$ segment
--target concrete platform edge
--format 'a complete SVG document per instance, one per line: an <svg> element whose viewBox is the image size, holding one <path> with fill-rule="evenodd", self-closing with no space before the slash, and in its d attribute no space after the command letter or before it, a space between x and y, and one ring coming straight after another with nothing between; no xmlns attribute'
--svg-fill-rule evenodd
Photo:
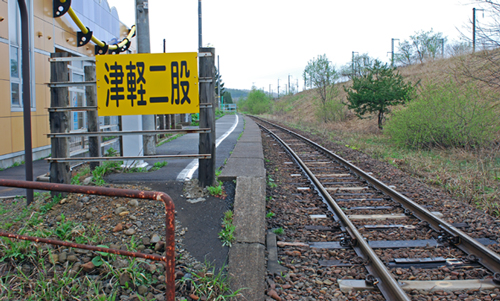
<svg viewBox="0 0 500 301"><path fill-rule="evenodd" d="M239 152L246 148L236 147L218 179L226 181L231 180L236 180L236 189L234 207L233 223L235 227L235 241L229 252L229 262L228 266L230 281L230 286L233 291L241 290L235 300L265 300L265 273L266 269L265 246L265 210L266 184L265 177L266 173L263 161L264 157L263 153L261 135L257 125L250 118L243 116L246 122L245 131L237 144L247 144L251 141L259 146L250 158ZM251 161L260 163L248 165Z"/></svg>

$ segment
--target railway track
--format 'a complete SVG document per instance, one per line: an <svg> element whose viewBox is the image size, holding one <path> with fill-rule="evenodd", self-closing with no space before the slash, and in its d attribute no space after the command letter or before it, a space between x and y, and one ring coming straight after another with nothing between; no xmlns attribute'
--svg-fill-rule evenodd
<svg viewBox="0 0 500 301"><path fill-rule="evenodd" d="M500 299L500 256L491 249L497 250L497 236L481 237L465 223L450 223L438 203L422 200L417 203L406 196L395 187L383 183L353 164L312 141L300 135L261 119L254 118L265 134L266 159L269 152L275 152L274 159L268 162L268 182L271 186L279 180L280 192L268 197L269 225L277 235L277 249L268 251L268 296L285 300L340 300L355 299L378 300L489 300ZM272 243L273 232L268 231L268 248Z"/></svg>

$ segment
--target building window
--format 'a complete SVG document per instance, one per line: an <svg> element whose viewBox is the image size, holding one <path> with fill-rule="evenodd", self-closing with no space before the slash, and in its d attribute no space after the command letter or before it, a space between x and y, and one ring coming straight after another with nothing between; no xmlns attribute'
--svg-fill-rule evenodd
<svg viewBox="0 0 500 301"><path fill-rule="evenodd" d="M10 75L11 108L14 110L19 110L23 107L22 96L22 70L21 25L21 20L19 8L17 0L10 0L8 4L9 12L9 37ZM34 57L32 49L30 49L30 59L33 63L31 65L31 77L34 77ZM31 108L35 108L34 95L34 85L32 84ZM28 10L28 16L31 16L31 0L26 2ZM29 22L31 25L32 21L30 18Z"/></svg>
<svg viewBox="0 0 500 301"><path fill-rule="evenodd" d="M71 103L70 105L74 107L82 107L86 106L85 91L83 86L75 86L69 88ZM68 66L70 73L70 81L75 82L84 82L84 66L88 65L82 61L72 61ZM72 114L72 130L86 130L87 124L86 111L73 111Z"/></svg>

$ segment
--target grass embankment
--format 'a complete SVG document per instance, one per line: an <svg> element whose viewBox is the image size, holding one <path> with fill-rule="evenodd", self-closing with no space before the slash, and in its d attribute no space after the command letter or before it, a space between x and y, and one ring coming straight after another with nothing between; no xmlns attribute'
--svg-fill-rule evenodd
<svg viewBox="0 0 500 301"><path fill-rule="evenodd" d="M485 127L483 118L476 119L480 127L475 137L460 137L465 141L452 146L441 143L425 142L417 147L401 146L394 137L389 135L386 129L381 131L377 127L376 118L359 119L351 112L346 112L346 119L342 121L321 122L317 115L319 100L318 94L312 89L297 94L281 98L274 104L273 113L263 117L276 120L298 129L314 134L365 153L376 159L383 161L420 178L425 182L443 189L450 193L453 197L461 199L494 216L500 216L500 161L498 124ZM418 89L420 94L432 85L442 87L453 81L457 87L465 91L460 95L469 95L471 91L463 78L459 77L461 58L450 58L402 68L399 72L414 83L419 82ZM461 107L467 108L479 104L485 106L498 116L498 106L490 95L496 91L472 82L474 93L479 95L478 99ZM484 129L490 130L490 140L478 147L478 142L468 142L477 136L479 140ZM338 101L347 102L342 86L351 84L347 83L338 84ZM408 108L400 106L392 109L395 113L387 115L387 120L395 119L398 112ZM461 126L460 121L456 121L450 126L453 130ZM426 101L436 101L435 97L442 97L443 93L439 93L440 96L429 96ZM472 117L462 122L467 126L472 122ZM461 98L457 94L449 96L452 100ZM432 120L426 121L419 120L426 127ZM467 114L455 110L451 114ZM468 101L470 97L462 97L462 101ZM422 101L422 96L412 102ZM445 117L438 116L433 119L442 119ZM421 107L413 110L421 112ZM445 132L444 137L450 136Z"/></svg>

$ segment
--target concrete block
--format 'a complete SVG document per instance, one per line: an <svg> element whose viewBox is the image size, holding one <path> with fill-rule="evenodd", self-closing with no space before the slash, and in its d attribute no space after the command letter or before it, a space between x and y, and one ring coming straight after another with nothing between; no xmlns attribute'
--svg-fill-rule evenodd
<svg viewBox="0 0 500 301"><path fill-rule="evenodd" d="M237 243L230 248L229 255L229 268L230 286L233 291L240 289L242 289L239 296L233 299L236 300L265 300L265 249L263 245L259 244L241 244Z"/></svg>
<svg viewBox="0 0 500 301"><path fill-rule="evenodd" d="M250 143L238 142L234 149L233 148L233 153L231 154L231 158L258 158L263 160L264 159L263 152L263 148L261 143Z"/></svg>
<svg viewBox="0 0 500 301"><path fill-rule="evenodd" d="M266 185L265 178L243 177L238 177L236 186L233 223L235 227L235 231L234 235L237 243L256 243L265 244L265 229L266 225L265 216L265 207Z"/></svg>
<svg viewBox="0 0 500 301"><path fill-rule="evenodd" d="M236 158L231 156L225 166L218 178L222 181L227 181L236 180L236 178L241 176L248 177L260 177L265 178L266 172L264 165L264 161L262 159L254 158Z"/></svg>

